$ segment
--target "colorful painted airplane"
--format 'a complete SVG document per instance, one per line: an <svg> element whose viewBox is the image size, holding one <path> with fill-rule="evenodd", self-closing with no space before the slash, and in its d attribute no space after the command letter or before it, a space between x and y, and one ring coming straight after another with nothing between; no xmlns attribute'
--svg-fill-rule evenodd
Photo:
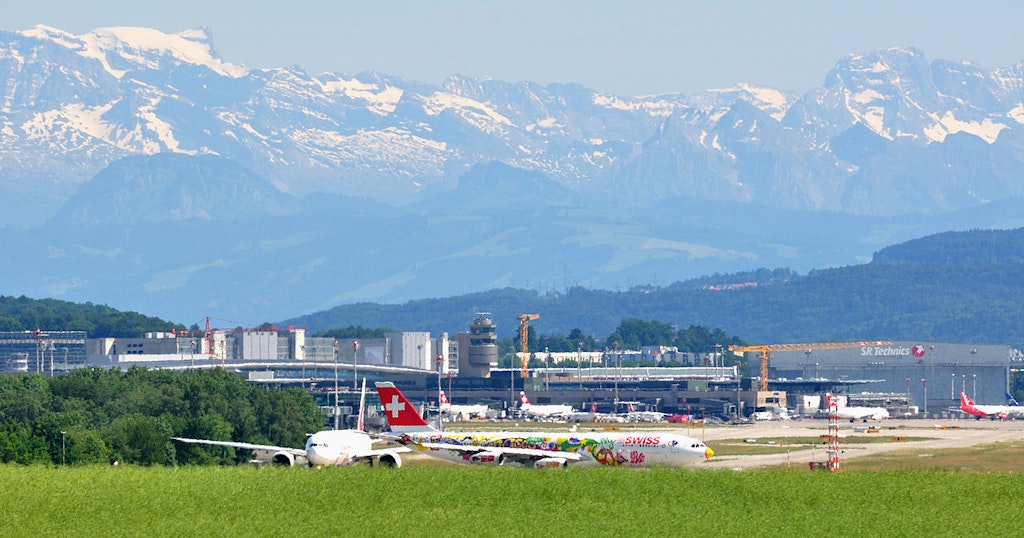
<svg viewBox="0 0 1024 538"><path fill-rule="evenodd" d="M373 448L373 444L379 440L373 438L363 430L363 405L365 397L365 381L361 398L357 429L337 430L339 413L335 409L335 429L316 432L308 436L304 449L240 442L172 437L176 441L187 443L266 451L273 453L269 462L293 467L298 459L305 459L309 467L340 466L349 466L360 464L388 467L401 467L402 461L399 453L411 451L407 447Z"/></svg>
<svg viewBox="0 0 1024 538"><path fill-rule="evenodd" d="M392 382L377 382L376 387L392 432L400 443L434 457L462 463L499 465L517 464L539 468L597 464L624 467L680 466L711 458L714 452L699 440L661 430L653 432L634 431L589 433L575 432L546 433L540 432L444 432L431 427L419 414L416 409Z"/></svg>
<svg viewBox="0 0 1024 538"><path fill-rule="evenodd" d="M536 418L567 418L576 412L570 405L536 405L530 403L525 391L520 391L520 410L528 416Z"/></svg>
<svg viewBox="0 0 1024 538"><path fill-rule="evenodd" d="M1004 420L1010 418L1024 416L1024 407L1017 405L980 405L976 403L962 391L960 394L961 405L960 410L979 419L984 418L988 418L992 419L999 418ZM1008 394L1011 403L1014 399Z"/></svg>
<svg viewBox="0 0 1024 538"><path fill-rule="evenodd" d="M489 410L488 406L483 404L471 405L456 405L450 403L444 391L442 389L439 393L439 410L443 413L445 413L452 417L456 417L461 416L469 418L474 417L485 417Z"/></svg>

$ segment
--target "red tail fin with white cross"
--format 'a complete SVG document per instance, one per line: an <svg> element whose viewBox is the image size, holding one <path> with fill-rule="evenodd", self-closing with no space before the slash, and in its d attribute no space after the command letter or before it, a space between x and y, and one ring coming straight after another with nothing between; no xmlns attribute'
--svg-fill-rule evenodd
<svg viewBox="0 0 1024 538"><path fill-rule="evenodd" d="M392 382L376 382L375 385L381 401L387 420L392 431L398 433L429 431L435 430L420 415L414 406Z"/></svg>

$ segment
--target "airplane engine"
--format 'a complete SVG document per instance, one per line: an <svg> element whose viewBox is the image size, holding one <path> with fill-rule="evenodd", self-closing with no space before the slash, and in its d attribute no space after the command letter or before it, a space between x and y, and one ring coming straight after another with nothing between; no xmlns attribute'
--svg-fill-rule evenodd
<svg viewBox="0 0 1024 538"><path fill-rule="evenodd" d="M282 451L274 454L269 460L272 464L286 466L294 466L295 462L295 458L292 454L287 452Z"/></svg>
<svg viewBox="0 0 1024 538"><path fill-rule="evenodd" d="M473 454L469 456L468 461L473 464L494 465L502 465L504 462L504 456L499 453L485 451Z"/></svg>
<svg viewBox="0 0 1024 538"><path fill-rule="evenodd" d="M534 462L534 468L562 468L567 467L568 463L567 460L559 458L548 457L539 459Z"/></svg>
<svg viewBox="0 0 1024 538"><path fill-rule="evenodd" d="M381 467L400 468L402 465L402 460L397 452L390 452L383 454L373 460L372 465Z"/></svg>

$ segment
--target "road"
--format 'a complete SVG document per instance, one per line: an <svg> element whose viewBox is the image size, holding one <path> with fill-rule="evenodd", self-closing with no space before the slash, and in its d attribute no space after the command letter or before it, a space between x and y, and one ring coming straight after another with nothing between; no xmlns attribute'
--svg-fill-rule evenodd
<svg viewBox="0 0 1024 538"><path fill-rule="evenodd" d="M1024 420L998 421L962 419L928 420L899 419L867 423L840 422L840 461L894 450L919 449L922 454L937 449L963 447L1003 441L1024 440ZM761 445L770 439L805 437L815 437L828 434L826 420L801 420L762 422L745 425L687 428L686 434L706 442L727 439L754 439ZM698 468L721 468L746 469L785 464L805 466L812 461L826 461L824 444L810 448L794 448L786 452L768 455L716 456L709 461L698 464ZM927 438L919 441L853 443L843 444L844 436L867 436ZM854 432L854 428L870 427L879 429L879 433Z"/></svg>

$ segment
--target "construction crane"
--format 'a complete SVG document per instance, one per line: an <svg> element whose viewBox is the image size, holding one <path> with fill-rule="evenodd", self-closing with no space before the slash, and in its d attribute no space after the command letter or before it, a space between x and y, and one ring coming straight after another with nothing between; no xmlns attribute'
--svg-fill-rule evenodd
<svg viewBox="0 0 1024 538"><path fill-rule="evenodd" d="M727 349L736 354L751 352L759 353L760 363L760 372L759 391L768 391L768 355L775 352L804 351L827 349L838 349L855 347L891 345L889 341L877 341L863 342L802 343L759 345L744 346L730 345Z"/></svg>
<svg viewBox="0 0 1024 538"><path fill-rule="evenodd" d="M520 321L519 337L520 335L521 369L521 377L524 378L528 377L528 364L529 360L528 339L528 322L540 318L539 314L522 314L516 318Z"/></svg>

